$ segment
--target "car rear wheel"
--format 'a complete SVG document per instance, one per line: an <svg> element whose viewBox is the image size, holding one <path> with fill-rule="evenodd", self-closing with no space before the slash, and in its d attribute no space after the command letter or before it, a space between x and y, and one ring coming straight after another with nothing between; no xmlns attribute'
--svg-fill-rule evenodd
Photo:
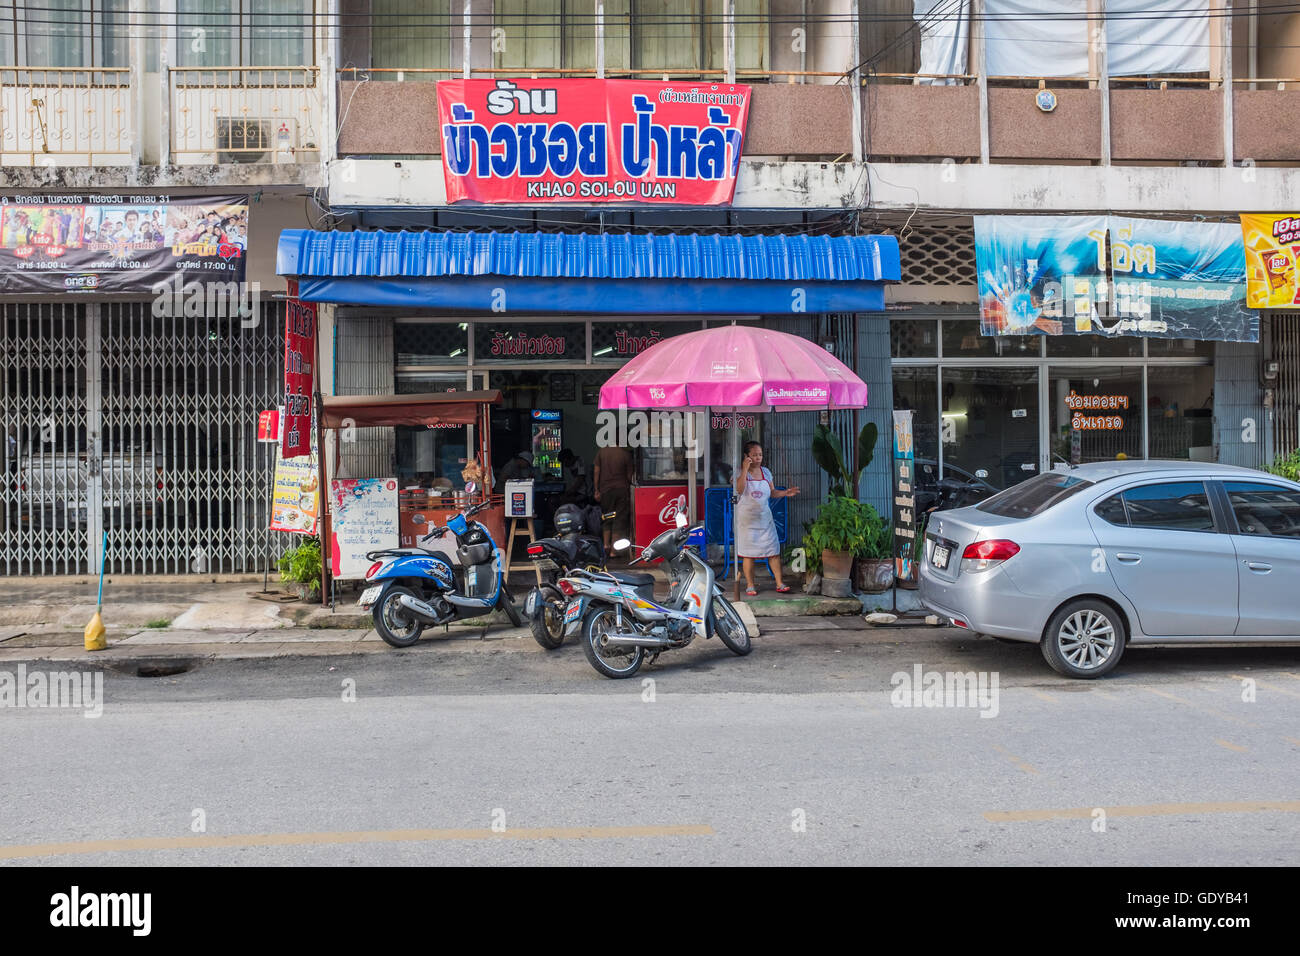
<svg viewBox="0 0 1300 956"><path fill-rule="evenodd" d="M1122 619L1112 606L1097 600L1081 599L1066 604L1053 617L1047 626L1041 644L1043 656L1049 665L1059 673L1072 678L1089 679L1105 675L1118 664L1126 645L1127 633Z"/></svg>

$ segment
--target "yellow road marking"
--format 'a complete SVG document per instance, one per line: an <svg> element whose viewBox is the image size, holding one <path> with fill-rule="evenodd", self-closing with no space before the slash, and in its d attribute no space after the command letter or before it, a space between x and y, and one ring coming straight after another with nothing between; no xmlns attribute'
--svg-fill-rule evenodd
<svg viewBox="0 0 1300 956"><path fill-rule="evenodd" d="M1143 689L1152 694L1187 706L1207 714L1245 726L1254 728L1259 726L1254 723L1224 712L1212 707L1205 706L1167 692L1148 687L1144 687Z"/></svg>
<svg viewBox="0 0 1300 956"><path fill-rule="evenodd" d="M1030 693L1036 697L1047 702L1055 703L1057 699L1043 692L1031 689Z"/></svg>
<svg viewBox="0 0 1300 956"><path fill-rule="evenodd" d="M1253 680L1256 686L1291 697L1300 698L1300 692L1298 692L1274 685L1258 678L1251 678L1241 675L1230 675L1236 680L1243 681L1248 679Z"/></svg>
<svg viewBox="0 0 1300 956"><path fill-rule="evenodd" d="M7 846L0 846L0 859L16 859L59 855L158 850L371 843L488 840L606 839L676 836L710 836L715 834L710 825L541 828L518 828L495 832L489 829L424 829L255 834L221 836L155 837Z"/></svg>
<svg viewBox="0 0 1300 956"><path fill-rule="evenodd" d="M999 745L994 744L993 748L1003 754L1012 763L1019 769L1026 773L1038 775L1040 771L1028 763Z"/></svg>
<svg viewBox="0 0 1300 956"><path fill-rule="evenodd" d="M1207 813L1246 813L1269 812L1300 813L1300 800L1286 801L1254 801L1158 804L1109 807L1100 807L1108 817L1135 817L1202 814ZM1065 819L1091 819L1097 808L1081 808L1005 811L987 811L982 816L991 822L1023 822Z"/></svg>
<svg viewBox="0 0 1300 956"><path fill-rule="evenodd" d="M1248 752L1248 748L1220 739L1216 739L1215 743L1224 748L1232 751L1241 753Z"/></svg>

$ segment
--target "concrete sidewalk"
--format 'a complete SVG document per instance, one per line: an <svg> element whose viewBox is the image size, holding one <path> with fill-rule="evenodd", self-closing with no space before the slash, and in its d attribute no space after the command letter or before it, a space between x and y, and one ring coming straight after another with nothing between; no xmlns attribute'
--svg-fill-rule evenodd
<svg viewBox="0 0 1300 956"><path fill-rule="evenodd" d="M357 608L355 588L341 594L336 609L303 603L274 589L263 593L261 577L219 580L118 578L106 580L102 615L109 645L105 651L85 652L82 631L97 607L84 596L94 594L95 578L6 579L0 586L0 660L103 661L154 660L164 658L247 658L392 652L373 629L371 616ZM768 591L738 604L754 637L763 632L755 618L771 619L774 629L813 630L826 626L865 628L862 601ZM514 628L500 611L488 616L427 629L424 641L525 643L538 651L527 628ZM527 586L512 587L517 602L522 602Z"/></svg>

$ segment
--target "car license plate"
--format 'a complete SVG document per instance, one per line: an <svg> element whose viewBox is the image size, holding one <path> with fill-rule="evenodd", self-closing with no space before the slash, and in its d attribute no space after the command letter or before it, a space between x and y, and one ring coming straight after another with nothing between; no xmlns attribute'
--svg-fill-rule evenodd
<svg viewBox="0 0 1300 956"><path fill-rule="evenodd" d="M932 554L932 562L933 566L939 569L946 569L948 565L950 556L950 549L936 544Z"/></svg>
<svg viewBox="0 0 1300 956"><path fill-rule="evenodd" d="M565 613L565 622L568 623L575 620L579 617L581 610L581 604L575 602L567 607Z"/></svg>
<svg viewBox="0 0 1300 956"><path fill-rule="evenodd" d="M383 589L382 585L378 586L372 586L364 591L358 601L358 605L364 608L368 608L374 605L378 599Z"/></svg>

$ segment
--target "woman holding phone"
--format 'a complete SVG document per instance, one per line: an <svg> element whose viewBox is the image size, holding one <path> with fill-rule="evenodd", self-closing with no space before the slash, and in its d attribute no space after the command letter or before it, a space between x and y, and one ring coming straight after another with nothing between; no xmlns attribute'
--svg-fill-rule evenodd
<svg viewBox="0 0 1300 956"><path fill-rule="evenodd" d="M800 488L794 487L784 490L776 490L772 474L763 464L763 448L756 440L744 444L742 465L736 477L733 488L738 497L735 513L737 554L743 561L743 570L747 585L746 595L753 597L758 593L754 583L754 559L769 561L778 593L787 593L791 589L783 581L778 535L770 507L771 499L798 495Z"/></svg>

